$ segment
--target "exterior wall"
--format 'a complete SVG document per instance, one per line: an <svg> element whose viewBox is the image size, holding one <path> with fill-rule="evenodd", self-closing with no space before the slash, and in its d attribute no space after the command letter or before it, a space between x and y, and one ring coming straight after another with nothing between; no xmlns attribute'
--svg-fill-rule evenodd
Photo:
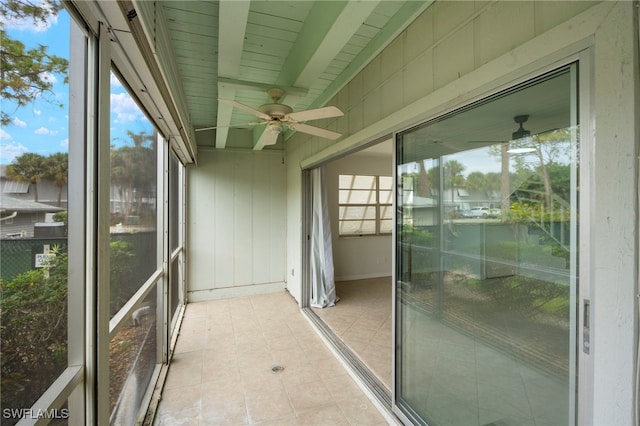
<svg viewBox="0 0 640 426"><path fill-rule="evenodd" d="M581 210L581 219L587 230L588 240L581 239L581 253L588 253L588 265L581 265L581 298L591 299L591 355L581 355L579 424L633 424L635 349L637 343L638 227L638 65L636 9L633 1L592 3L570 2L441 2L437 1L353 80L337 94L332 102L345 111L345 117L327 123L327 127L346 134L339 142L330 143L303 135L295 135L287 144L288 172L287 208L289 228L287 239L288 253L299 253L301 237L299 225L301 219L300 170L320 164L388 134L434 117L512 83L549 65L586 49L591 54L592 63L582 63L582 69L592 73L591 116L583 125L583 146L592 152L589 164L580 165L582 171L588 170L589 189L580 193L587 197L588 211ZM290 293L301 294L300 274L288 282ZM288 268L299 268L301 260L297 254L287 259Z"/></svg>
<svg viewBox="0 0 640 426"><path fill-rule="evenodd" d="M634 3L622 2L613 7L596 32L594 40L595 57L593 99L595 130L592 160L591 191L591 239L586 248L592 254L590 263L592 316L592 358L593 424L633 424L633 380L635 347L638 343L637 303L638 285L638 264L640 257L638 249L638 154L640 150L639 81L640 77L637 38L638 27L634 28Z"/></svg>
<svg viewBox="0 0 640 426"><path fill-rule="evenodd" d="M326 169L327 175L327 196L331 220L333 255L336 281L391 276L392 270L392 235L377 236L351 237L338 237L338 174L385 175L391 176L393 169L392 157L376 156L353 155L328 164Z"/></svg>
<svg viewBox="0 0 640 426"><path fill-rule="evenodd" d="M200 151L198 159L199 167L188 168L188 184L187 251L189 284L188 301L198 301L281 290L285 289L285 240L286 236L285 183L285 169L282 153L222 150L218 151Z"/></svg>
<svg viewBox="0 0 640 426"><path fill-rule="evenodd" d="M301 293L301 275L295 273L301 266L301 166L307 167L356 148L400 129L427 119L436 111L440 111L488 82L495 81L535 60L590 36L589 31L582 34L574 30L580 27L580 18L575 18L573 23L564 22L581 13L591 16L588 10L595 2L442 2L436 1L350 82L329 103L337 106L345 112L345 117L315 123L320 126L341 132L347 137L335 142L297 133L287 143L287 257L288 289L297 299ZM547 52L541 52L535 47L522 47L529 41L537 38L539 44L547 47ZM557 38L568 32L578 33L568 40ZM555 33L549 30L557 26Z"/></svg>

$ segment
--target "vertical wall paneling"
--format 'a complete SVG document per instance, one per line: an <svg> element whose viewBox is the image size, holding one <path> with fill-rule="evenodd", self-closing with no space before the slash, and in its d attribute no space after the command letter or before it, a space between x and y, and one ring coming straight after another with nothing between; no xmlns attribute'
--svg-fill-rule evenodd
<svg viewBox="0 0 640 426"><path fill-rule="evenodd" d="M199 167L189 169L191 200L189 214L189 300L194 301L272 291L284 288L285 276L286 201L285 167L282 163L282 153L230 150L202 151L199 156Z"/></svg>
<svg viewBox="0 0 640 426"><path fill-rule="evenodd" d="M253 186L255 173L256 177L261 174L258 163L254 163L252 152L244 153L234 152L226 162L233 164L233 199L232 204L233 222L227 222L227 224L233 223L233 236L231 241L225 240L224 243L232 245L228 248L233 252L233 265L234 275L233 286L244 286L252 284L255 265L261 261L254 257L251 248L251 243L255 236L254 227L259 228L259 223L254 223L254 212L260 207L254 204L255 192L265 189Z"/></svg>
<svg viewBox="0 0 640 426"><path fill-rule="evenodd" d="M234 187L231 183L233 182L235 166L232 161L226 161L220 156L216 156L211 170L204 169L207 165L203 164L197 169L192 170L194 176L201 167L210 175L210 186L203 191L192 191L201 196L210 192L214 200L214 204L210 210L191 212L199 217L201 221L211 221L214 227L214 233L210 236L198 234L198 238L203 239L203 245L199 248L211 254L204 261L203 265L206 272L203 281L195 281L193 275L189 284L195 288L207 289L234 286L234 235L233 230L235 225L234 214ZM214 282L207 282L212 276ZM212 254L209 247L213 248Z"/></svg>

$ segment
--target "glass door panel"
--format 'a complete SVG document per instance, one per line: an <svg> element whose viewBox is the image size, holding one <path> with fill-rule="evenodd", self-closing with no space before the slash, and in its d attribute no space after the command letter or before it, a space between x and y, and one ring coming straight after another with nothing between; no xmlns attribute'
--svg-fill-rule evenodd
<svg viewBox="0 0 640 426"><path fill-rule="evenodd" d="M575 297L577 289L577 101L574 88L575 64L399 135L397 147L397 220L396 273L397 307L395 408L415 422L441 425L538 424L568 425L574 421L575 365Z"/></svg>

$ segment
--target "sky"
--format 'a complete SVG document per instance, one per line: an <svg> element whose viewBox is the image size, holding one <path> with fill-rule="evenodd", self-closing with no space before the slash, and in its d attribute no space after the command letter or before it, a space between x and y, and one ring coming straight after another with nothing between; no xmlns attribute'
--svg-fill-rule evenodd
<svg viewBox="0 0 640 426"><path fill-rule="evenodd" d="M35 153L45 156L58 152L68 152L68 135L69 131L68 108L69 85L64 83L64 75L51 75L54 94L36 99L33 103L16 109L16 104L2 99L1 109L12 117L12 123L0 129L0 164L9 164L17 157L25 153ZM4 24L9 37L22 41L27 49L36 47L40 44L48 46L48 53L69 59L69 43L70 17L63 9L56 17L51 17L45 25L34 26L31 21L25 22L11 21ZM116 78L111 76L111 139L113 145L120 146L127 142L126 130L151 133L153 128L144 115ZM64 104L61 109L58 104Z"/></svg>

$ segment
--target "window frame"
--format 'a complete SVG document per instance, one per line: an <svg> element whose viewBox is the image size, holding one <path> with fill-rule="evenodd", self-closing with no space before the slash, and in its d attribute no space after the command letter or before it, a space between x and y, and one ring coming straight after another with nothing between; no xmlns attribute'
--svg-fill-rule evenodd
<svg viewBox="0 0 640 426"><path fill-rule="evenodd" d="M391 175L373 174L360 174L340 173L338 177L338 234L339 238L365 237L378 236L392 236L392 226L387 233L382 231L382 223L384 220L393 221L393 213L390 218L385 219L382 214L383 208L393 209L393 179ZM344 203L340 201L340 197L341 191L367 191L375 193L375 202L371 203ZM344 176L355 178L363 177L374 179L375 188L370 190L355 188L343 188L340 182ZM341 231L343 222L356 222L358 221L365 222L374 222L374 233L344 233ZM341 218L340 209L351 207L364 207L362 216L358 219L345 219ZM391 198L388 204L381 202L381 191L391 191ZM374 208L375 213L375 217L372 219L365 218L366 208ZM384 177L389 180L389 187L381 188L381 181Z"/></svg>

